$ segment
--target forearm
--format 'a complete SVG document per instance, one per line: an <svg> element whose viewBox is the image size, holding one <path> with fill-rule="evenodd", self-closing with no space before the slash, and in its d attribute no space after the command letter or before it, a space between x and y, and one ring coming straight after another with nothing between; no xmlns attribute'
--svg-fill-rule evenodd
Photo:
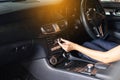
<svg viewBox="0 0 120 80"><path fill-rule="evenodd" d="M90 49L76 44L74 48L74 50L76 50L92 58L101 62L108 63L110 61L107 61L108 56L107 53L108 52L104 52Z"/></svg>

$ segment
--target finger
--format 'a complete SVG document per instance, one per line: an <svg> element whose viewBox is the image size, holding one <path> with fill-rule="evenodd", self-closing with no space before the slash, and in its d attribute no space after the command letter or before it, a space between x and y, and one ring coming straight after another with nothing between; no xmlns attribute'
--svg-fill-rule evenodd
<svg viewBox="0 0 120 80"><path fill-rule="evenodd" d="M63 44L59 42L58 43L61 47L61 48L67 52L68 52L65 48L64 44Z"/></svg>
<svg viewBox="0 0 120 80"><path fill-rule="evenodd" d="M58 43L62 48L62 45L58 39Z"/></svg>
<svg viewBox="0 0 120 80"><path fill-rule="evenodd" d="M61 37L61 41L65 42L69 42L69 41L62 38Z"/></svg>

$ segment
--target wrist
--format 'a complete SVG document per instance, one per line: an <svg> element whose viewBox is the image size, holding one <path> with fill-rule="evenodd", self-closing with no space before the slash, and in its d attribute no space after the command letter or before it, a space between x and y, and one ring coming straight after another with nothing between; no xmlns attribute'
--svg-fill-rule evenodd
<svg viewBox="0 0 120 80"><path fill-rule="evenodd" d="M78 44L74 44L73 50L78 50L79 45Z"/></svg>

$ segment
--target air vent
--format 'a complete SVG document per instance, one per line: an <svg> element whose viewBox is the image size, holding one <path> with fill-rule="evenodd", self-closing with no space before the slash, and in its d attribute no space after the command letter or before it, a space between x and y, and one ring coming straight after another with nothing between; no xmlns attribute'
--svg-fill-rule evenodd
<svg viewBox="0 0 120 80"><path fill-rule="evenodd" d="M61 30L67 27L68 24L67 21L63 20L58 22L57 23L57 24L60 28Z"/></svg>

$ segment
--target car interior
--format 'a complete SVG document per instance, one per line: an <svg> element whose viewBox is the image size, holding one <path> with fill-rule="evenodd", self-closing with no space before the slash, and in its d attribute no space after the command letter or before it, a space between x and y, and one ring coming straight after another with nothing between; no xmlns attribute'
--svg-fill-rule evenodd
<svg viewBox="0 0 120 80"><path fill-rule="evenodd" d="M119 70L118 65L119 61L113 63L107 64L100 62L95 62L83 58L78 56L77 51L66 52L58 45L57 40L63 38L71 41L81 45L85 42L100 38L107 40L110 34L120 39L120 2L111 2L96 0L0 0L0 56L0 79L3 80L118 80L119 74L115 71ZM117 77L114 76L110 74L116 74Z"/></svg>

